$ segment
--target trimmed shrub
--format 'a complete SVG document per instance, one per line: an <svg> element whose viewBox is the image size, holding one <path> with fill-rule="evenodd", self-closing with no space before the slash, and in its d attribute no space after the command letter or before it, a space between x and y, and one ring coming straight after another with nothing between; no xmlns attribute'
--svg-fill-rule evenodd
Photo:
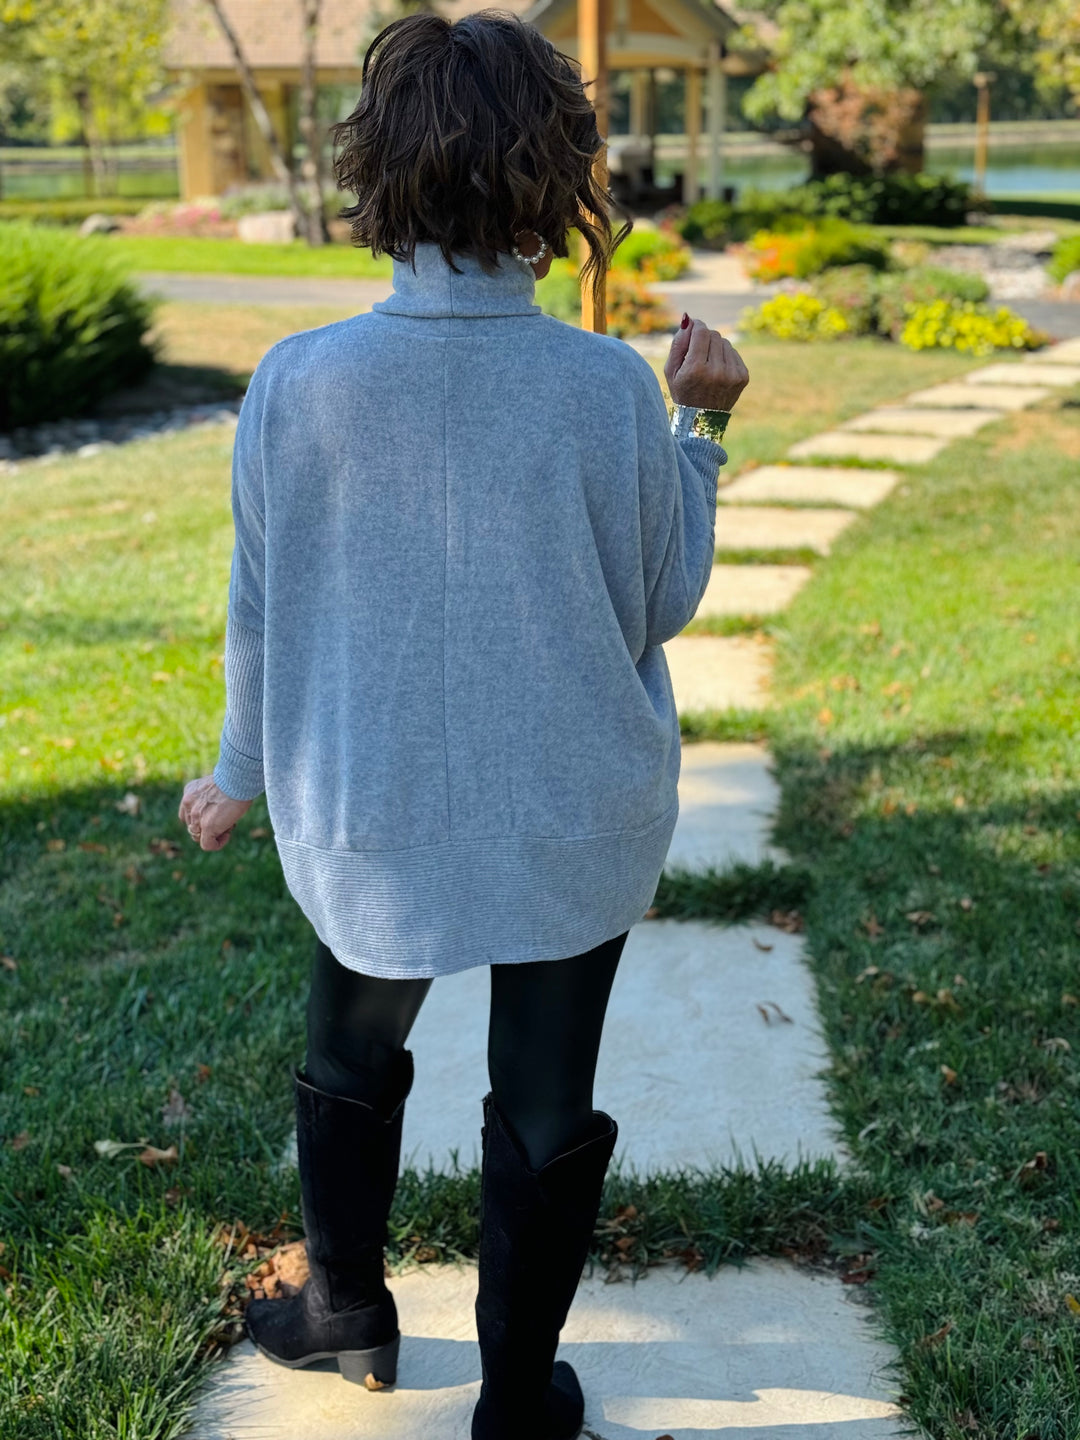
<svg viewBox="0 0 1080 1440"><path fill-rule="evenodd" d="M5 278L0 294L0 430L86 412L106 394L139 378L153 364L153 350L145 339L152 313L151 304L135 289L103 239L78 237L50 227L15 224L0 227L0 273Z"/></svg>
<svg viewBox="0 0 1080 1440"><path fill-rule="evenodd" d="M635 230L621 243L613 255L612 268L636 271L644 281L664 281L678 279L689 267L691 258L688 249L670 234L659 230Z"/></svg>
<svg viewBox="0 0 1080 1440"><path fill-rule="evenodd" d="M886 278L866 264L830 268L815 279L810 293L828 307L839 310L847 321L850 335L871 334L877 328L877 313L880 282Z"/></svg>
<svg viewBox="0 0 1080 1440"><path fill-rule="evenodd" d="M888 246L867 230L857 228L842 221L821 222L790 233L760 230L749 242L747 261L748 274L760 281L771 281L783 278L809 278L830 267L857 264L877 269L886 269L890 262Z"/></svg>
<svg viewBox="0 0 1080 1440"><path fill-rule="evenodd" d="M986 356L999 349L1034 349L1045 343L1045 337L1032 330L1028 322L1004 306L993 310L971 302L957 302L941 299L925 304L908 306L905 322L900 334L900 341L906 348L917 350L935 348L952 349L975 356Z"/></svg>
<svg viewBox="0 0 1080 1440"><path fill-rule="evenodd" d="M914 224L953 227L963 225L972 203L971 186L950 176L894 173L880 176L832 175L799 187L808 193L816 215L841 217L854 223L871 224Z"/></svg>
<svg viewBox="0 0 1080 1440"><path fill-rule="evenodd" d="M125 197L103 197L38 200L6 199L0 201L0 221L12 221L41 222L62 225L80 225L90 214L102 214L114 216L132 216L141 212L149 204L148 200Z"/></svg>
<svg viewBox="0 0 1080 1440"><path fill-rule="evenodd" d="M740 327L749 333L766 334L778 339L804 341L836 340L849 336L852 332L847 319L842 311L807 293L778 295L755 308L744 311L740 319Z"/></svg>
<svg viewBox="0 0 1080 1440"><path fill-rule="evenodd" d="M1080 235L1072 235L1060 239L1055 246L1052 256L1047 268L1051 279L1060 285L1068 275L1080 269Z"/></svg>
<svg viewBox="0 0 1080 1440"><path fill-rule="evenodd" d="M621 338L673 329L673 320L662 300L653 293L639 276L632 271L611 269L607 276L607 307L608 333ZM580 292L577 269L570 260L556 259L546 277L536 284L536 300L547 314L574 325L580 324L581 313Z"/></svg>
<svg viewBox="0 0 1080 1440"><path fill-rule="evenodd" d="M877 288L876 328L882 333L897 339L906 322L908 306L929 304L939 300L980 304L988 298L989 288L982 277L931 266L926 266L881 276Z"/></svg>
<svg viewBox="0 0 1080 1440"><path fill-rule="evenodd" d="M716 200L699 201L672 219L672 225L687 243L715 248L746 239L757 230L785 231L802 220L841 219L856 224L918 224L950 227L963 225L972 202L970 186L947 176L899 175L873 176L836 175L781 191L744 191L735 205Z"/></svg>
<svg viewBox="0 0 1080 1440"><path fill-rule="evenodd" d="M672 330L673 320L663 300L652 292L642 280L625 271L611 270L608 275L607 298L607 326L609 334L620 338Z"/></svg>

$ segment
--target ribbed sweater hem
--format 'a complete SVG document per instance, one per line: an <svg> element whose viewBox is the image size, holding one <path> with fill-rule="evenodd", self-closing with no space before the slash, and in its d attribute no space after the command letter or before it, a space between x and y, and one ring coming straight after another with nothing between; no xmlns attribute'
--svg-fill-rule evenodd
<svg viewBox="0 0 1080 1440"><path fill-rule="evenodd" d="M320 938L345 967L382 978L434 977L485 964L562 959L588 951L637 924L652 903L677 818L678 801L643 830L562 839L522 836L469 839L388 851L323 849L277 836L276 842L288 888Z"/></svg>

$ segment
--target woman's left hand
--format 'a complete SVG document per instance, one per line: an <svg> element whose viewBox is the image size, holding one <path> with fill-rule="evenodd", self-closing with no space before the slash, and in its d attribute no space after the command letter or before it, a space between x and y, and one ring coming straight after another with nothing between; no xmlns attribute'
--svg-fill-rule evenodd
<svg viewBox="0 0 1080 1440"><path fill-rule="evenodd" d="M253 802L234 799L224 794L215 783L212 776L208 775L189 782L185 787L179 810L179 818L187 827L192 839L205 851L218 851L228 843L236 823L250 807Z"/></svg>

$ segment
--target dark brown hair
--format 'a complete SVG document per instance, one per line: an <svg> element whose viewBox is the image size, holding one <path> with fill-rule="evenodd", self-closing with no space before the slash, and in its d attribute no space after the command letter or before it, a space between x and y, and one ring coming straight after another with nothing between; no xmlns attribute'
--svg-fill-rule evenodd
<svg viewBox="0 0 1080 1440"><path fill-rule="evenodd" d="M411 263L417 242L435 242L454 269L453 252L475 255L486 273L492 273L519 231L535 231L547 240L555 255L568 256L568 230L577 228L590 249L582 277L596 287L614 249L631 229L627 223L614 238L607 210L614 198L593 174L593 161L603 142L576 63L532 27L506 12L485 9L452 22L432 13L416 13L389 24L373 40L364 57L360 98L350 117L333 127L334 140L342 147L334 165L338 188L357 195L357 202L341 211L351 222L354 243Z"/></svg>

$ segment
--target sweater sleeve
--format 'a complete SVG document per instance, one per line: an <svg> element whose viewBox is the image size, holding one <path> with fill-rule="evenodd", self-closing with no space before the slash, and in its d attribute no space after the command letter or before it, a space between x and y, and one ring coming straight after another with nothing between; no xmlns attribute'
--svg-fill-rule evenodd
<svg viewBox="0 0 1080 1440"><path fill-rule="evenodd" d="M669 419L660 386L650 369L651 385L639 408L638 438L639 478L646 606L646 645L659 645L677 635L692 619L700 603L712 571L715 544L716 496L719 469L727 460L726 452L714 441L700 436L677 442L671 433Z"/></svg>
<svg viewBox="0 0 1080 1440"><path fill-rule="evenodd" d="M232 460L232 508L235 536L230 573L224 659L226 708L218 758L212 779L225 794L237 800L252 800L263 792L263 696L265 564L265 519L261 445L261 386L257 372L246 395L239 415Z"/></svg>

